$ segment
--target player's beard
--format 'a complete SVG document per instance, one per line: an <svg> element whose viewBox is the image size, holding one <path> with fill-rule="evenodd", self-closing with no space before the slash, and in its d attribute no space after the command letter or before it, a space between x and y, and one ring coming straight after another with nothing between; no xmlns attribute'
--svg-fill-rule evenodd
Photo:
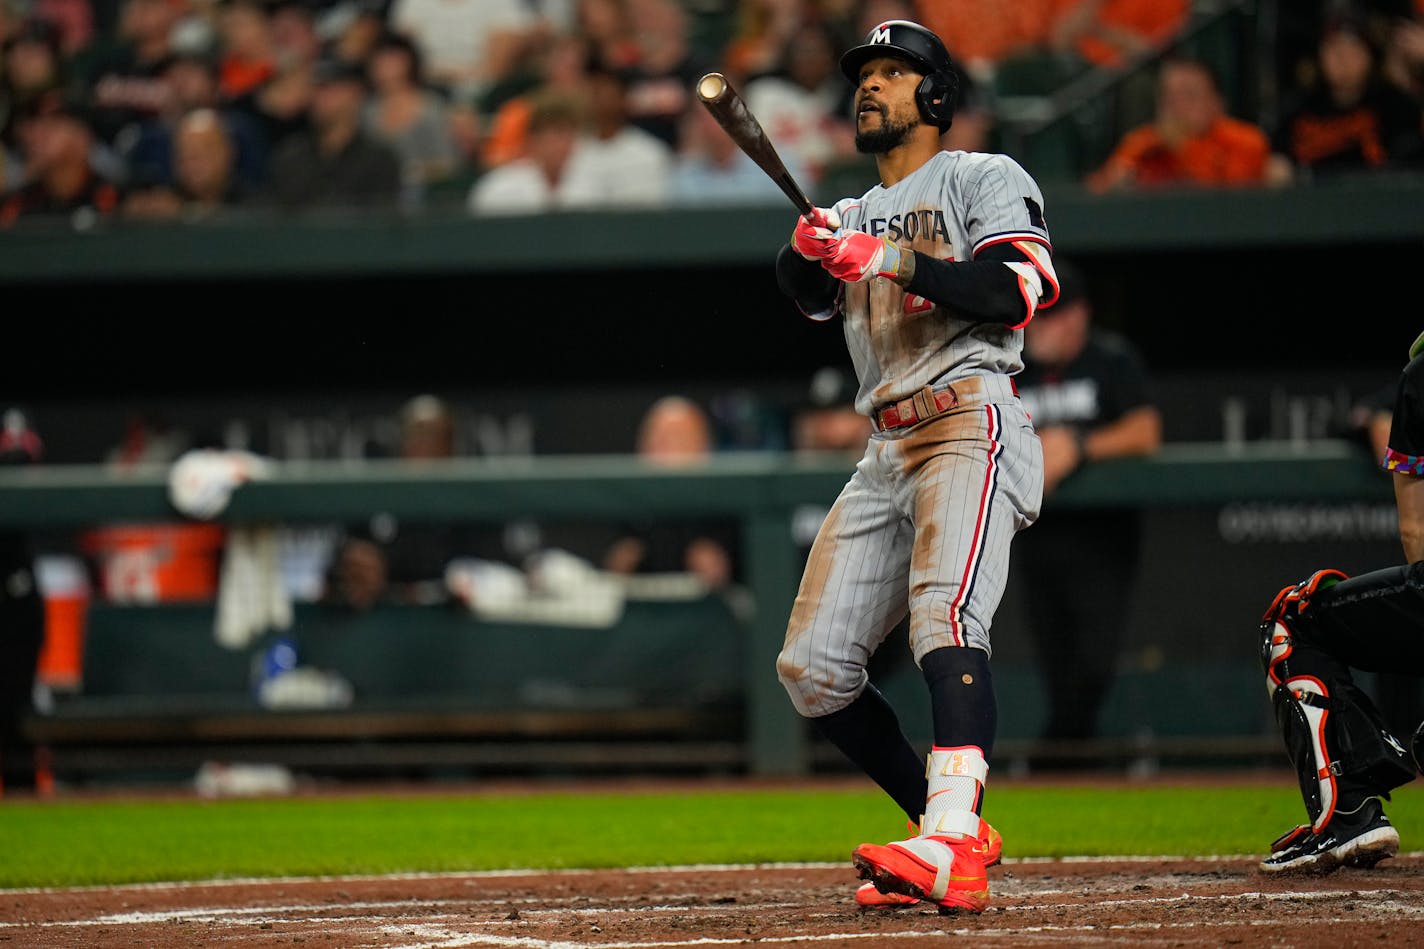
<svg viewBox="0 0 1424 949"><path fill-rule="evenodd" d="M878 154L885 153L905 143L913 129L919 124L914 121L898 121L886 114L880 128L865 130L856 129L855 144L857 151L863 154Z"/></svg>

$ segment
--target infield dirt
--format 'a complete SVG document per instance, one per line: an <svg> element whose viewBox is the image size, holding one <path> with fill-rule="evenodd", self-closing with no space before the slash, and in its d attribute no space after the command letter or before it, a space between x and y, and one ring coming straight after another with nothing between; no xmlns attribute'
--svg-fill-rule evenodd
<svg viewBox="0 0 1424 949"><path fill-rule="evenodd" d="M823 947L922 946L928 940L970 937L992 946L1139 946L1335 947L1424 945L1424 853L1387 860L1372 870L1341 870L1327 876L1287 877L1258 873L1253 860L1010 861L990 871L994 904L980 916L943 916L933 909L861 910L853 902L854 875L849 866L765 866L317 879L0 892L0 945L86 949L144 946L153 949L240 944L253 946L426 947L627 947L788 944Z"/></svg>
<svg viewBox="0 0 1424 949"><path fill-rule="evenodd" d="M545 949L784 945L818 947L904 947L971 938L976 946L1081 947L1371 947L1424 946L1424 851L1404 853L1369 870L1343 869L1325 876L1262 874L1251 857L1051 859L1014 857L1010 843L1004 863L989 871L993 904L983 915L942 916L936 909L861 910L853 901L856 877L847 857L845 864L792 864L556 871L513 871L176 883L0 891L0 945L44 949L170 949L229 945L427 949L494 947ZM632 781L623 787L646 790L660 783Z"/></svg>

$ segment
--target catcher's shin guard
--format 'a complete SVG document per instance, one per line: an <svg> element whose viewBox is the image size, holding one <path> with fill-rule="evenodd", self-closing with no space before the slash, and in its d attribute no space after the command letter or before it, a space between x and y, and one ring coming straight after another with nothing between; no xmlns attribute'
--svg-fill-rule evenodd
<svg viewBox="0 0 1424 949"><path fill-rule="evenodd" d="M1281 590L1262 619L1262 660L1278 726L1282 733L1288 757L1297 770L1301 792L1315 832L1319 832L1328 824L1342 800L1348 808L1356 806L1364 797L1383 794L1412 780L1416 773L1407 751L1388 730L1370 698L1354 683L1347 666L1324 651L1299 641L1297 631L1309 622L1308 610L1312 596L1346 576L1338 571L1319 571L1300 584Z"/></svg>

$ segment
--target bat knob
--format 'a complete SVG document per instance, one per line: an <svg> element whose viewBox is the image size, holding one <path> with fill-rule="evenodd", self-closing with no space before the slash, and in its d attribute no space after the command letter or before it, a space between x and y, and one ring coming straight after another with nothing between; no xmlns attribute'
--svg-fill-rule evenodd
<svg viewBox="0 0 1424 949"><path fill-rule="evenodd" d="M703 76L699 81L696 88L699 96L702 100L709 102L715 101L725 93L729 85L724 75L714 72Z"/></svg>

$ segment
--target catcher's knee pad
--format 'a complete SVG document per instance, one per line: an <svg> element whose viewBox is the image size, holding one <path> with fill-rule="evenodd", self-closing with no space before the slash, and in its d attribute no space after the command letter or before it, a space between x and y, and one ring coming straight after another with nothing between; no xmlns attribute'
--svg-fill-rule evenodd
<svg viewBox="0 0 1424 949"><path fill-rule="evenodd" d="M1285 742L1288 757L1297 770L1301 792L1316 832L1329 822L1342 798L1352 805L1362 797L1383 794L1413 779L1416 773L1408 752L1386 727L1370 698L1354 683L1347 666L1324 651L1298 642L1296 630L1307 623L1310 598L1319 590L1346 577L1338 571L1319 571L1302 583L1282 590L1271 604L1262 620L1262 660L1277 722Z"/></svg>

